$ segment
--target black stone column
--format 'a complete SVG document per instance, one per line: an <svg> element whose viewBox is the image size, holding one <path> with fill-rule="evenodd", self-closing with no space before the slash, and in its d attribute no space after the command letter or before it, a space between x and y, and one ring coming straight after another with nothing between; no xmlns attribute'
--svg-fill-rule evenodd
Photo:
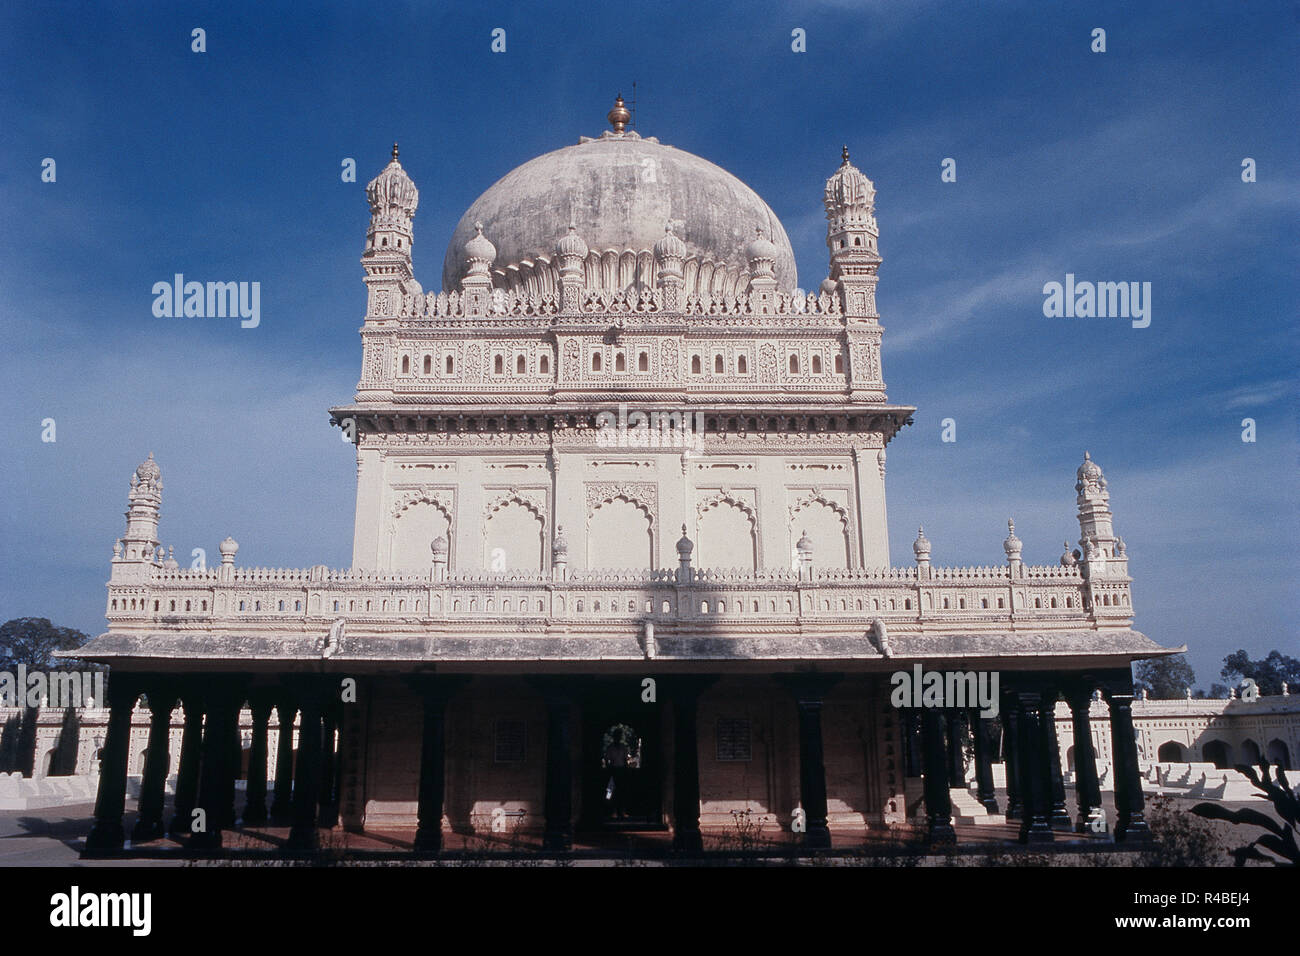
<svg viewBox="0 0 1300 956"><path fill-rule="evenodd" d="M446 778L445 750L447 705L452 696L467 682L467 678L418 675L410 678L410 683L422 699L423 712L417 818L418 826L413 847L417 853L436 854L442 849L442 820L444 813Z"/></svg>
<svg viewBox="0 0 1300 956"><path fill-rule="evenodd" d="M86 839L85 850L87 854L110 853L123 849L125 839L122 817L124 810L132 711L139 695L139 685L134 674L110 675L106 692L110 713L102 754L94 824Z"/></svg>
<svg viewBox="0 0 1300 956"><path fill-rule="evenodd" d="M186 688L181 691L181 704L184 714L184 722L172 821L169 829L173 836L189 835L192 820L192 814L198 794L204 710L202 699L196 689Z"/></svg>
<svg viewBox="0 0 1300 956"><path fill-rule="evenodd" d="M1046 768L1045 754L1044 709L1041 694L1035 691L1017 691L1015 695L1017 711L1019 789L1023 805L1019 838L1024 843L1052 842L1054 837L1049 820L1050 811L1049 772Z"/></svg>
<svg viewBox="0 0 1300 956"><path fill-rule="evenodd" d="M945 725L948 721L947 716L940 710L933 708L924 708L921 713L924 769L924 793L927 817L927 837L931 844L955 843L956 837L952 824L951 797L949 792L950 748L945 746Z"/></svg>
<svg viewBox="0 0 1300 956"><path fill-rule="evenodd" d="M294 760L294 723L297 712L296 705L285 698L275 704L279 731L277 747L274 794L271 810L271 821L278 825L289 823L292 813L292 799Z"/></svg>
<svg viewBox="0 0 1300 956"><path fill-rule="evenodd" d="M204 810L204 830L193 832L190 843L191 848L209 850L222 847L222 830L233 825L233 803L234 781L237 771L235 746L238 742L238 714L243 695L229 682L214 678L205 697L207 711L202 744L202 761L197 809Z"/></svg>
<svg viewBox="0 0 1300 956"><path fill-rule="evenodd" d="M794 696L797 708L800 751L800 800L805 816L806 830L803 845L810 849L829 849L832 844L829 830L823 740L821 721L824 696L839 679L839 675L791 675L781 679Z"/></svg>
<svg viewBox="0 0 1300 956"><path fill-rule="evenodd" d="M1060 757L1059 741L1056 727L1055 710L1058 692L1054 685L1047 685L1042 690L1042 707L1044 742L1043 746L1047 775L1047 783L1050 802L1049 822L1054 831L1072 832L1073 826L1066 805L1066 796Z"/></svg>
<svg viewBox="0 0 1300 956"><path fill-rule="evenodd" d="M971 710L968 716L973 735L977 797L980 802L990 814L1000 814L995 792L992 769L992 758L997 736L997 725L994 719L980 717L977 711Z"/></svg>
<svg viewBox="0 0 1300 956"><path fill-rule="evenodd" d="M322 715L322 765L318 821L319 826L326 829L331 829L338 823L338 809L335 797L338 769L337 732L339 721L336 703L332 700L324 709Z"/></svg>
<svg viewBox="0 0 1300 956"><path fill-rule="evenodd" d="M1144 796L1142 790L1136 742L1131 709L1134 696L1131 691L1124 693L1108 691L1104 694L1110 710L1117 818L1114 834L1116 842L1150 840L1150 833L1144 818Z"/></svg>
<svg viewBox="0 0 1300 956"><path fill-rule="evenodd" d="M680 853L697 855L703 853L703 844L699 821L700 801L697 718L699 697L717 678L712 676L690 676L672 679L669 685L674 707L674 727L673 848Z"/></svg>
<svg viewBox="0 0 1300 956"><path fill-rule="evenodd" d="M1018 700L1014 694L1003 695L1001 714L1005 781L1007 793L1007 806L1006 815L1009 821L1023 818L1024 804L1020 787L1019 730Z"/></svg>
<svg viewBox="0 0 1300 956"><path fill-rule="evenodd" d="M292 823L287 845L290 850L309 851L319 848L318 822L322 764L322 688L313 680L307 678L295 683L300 709L300 722L297 767L293 786Z"/></svg>
<svg viewBox="0 0 1300 956"><path fill-rule="evenodd" d="M1071 689L1068 700L1072 715L1076 778L1075 782L1078 805L1077 832L1084 833L1090 830L1089 821L1101 812L1101 797L1090 725L1091 688L1086 686Z"/></svg>
<svg viewBox="0 0 1300 956"><path fill-rule="evenodd" d="M268 817L266 805L267 786L268 738L268 724L273 702L263 693L251 695L249 702L253 725L246 789L246 801L242 819L244 824L257 826L266 823Z"/></svg>
<svg viewBox="0 0 1300 956"><path fill-rule="evenodd" d="M949 765L947 774L950 788L959 788L965 785L965 765L964 742L967 729L962 719L962 714L956 709L943 710L947 735Z"/></svg>
<svg viewBox="0 0 1300 956"><path fill-rule="evenodd" d="M169 766L171 713L175 704L175 692L173 687L162 683L155 683L148 686L148 704L151 716L149 737L142 782L138 818L131 835L132 842L147 842L164 836L163 817L166 779Z"/></svg>
<svg viewBox="0 0 1300 956"><path fill-rule="evenodd" d="M566 852L573 846L572 765L571 753L573 692L561 682L548 681L540 684L547 711L547 758L544 809L545 819L543 846L546 850Z"/></svg>

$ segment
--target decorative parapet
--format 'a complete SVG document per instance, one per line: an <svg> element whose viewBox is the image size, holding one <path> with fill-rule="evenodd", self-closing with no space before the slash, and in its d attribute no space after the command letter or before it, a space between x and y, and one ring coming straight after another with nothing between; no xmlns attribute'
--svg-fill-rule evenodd
<svg viewBox="0 0 1300 956"><path fill-rule="evenodd" d="M876 617L895 622L932 622L935 626L1036 621L1037 626L1130 625L1132 617L1127 581L1107 584L1113 603L1093 608L1088 585L1074 568L1028 567L1016 578L1007 567L934 568L923 578L914 567L814 568L804 574L785 568L756 570L695 568L685 577L679 569L570 570L560 581L548 572L453 571L440 578L431 570L382 572L316 567L308 569L233 568L228 571L154 568L145 581L110 585L107 615L112 629L165 625L244 626L251 622L318 627L335 619L427 621L508 616L552 621L585 620L594 615L616 619L694 619L703 615L736 614L790 620L813 618L867 622Z"/></svg>

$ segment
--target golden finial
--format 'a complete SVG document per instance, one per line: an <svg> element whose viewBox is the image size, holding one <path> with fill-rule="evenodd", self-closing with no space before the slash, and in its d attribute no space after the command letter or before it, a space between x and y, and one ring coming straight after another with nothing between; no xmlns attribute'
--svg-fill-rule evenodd
<svg viewBox="0 0 1300 956"><path fill-rule="evenodd" d="M631 117L630 112L626 109L624 101L620 93L616 98L615 105L607 115L607 119L611 124L615 133L623 133Z"/></svg>
<svg viewBox="0 0 1300 956"><path fill-rule="evenodd" d="M842 165L848 165L850 161L850 157L848 148L846 144L842 146Z"/></svg>
<svg viewBox="0 0 1300 956"><path fill-rule="evenodd" d="M392 160L397 161L399 153L398 144L395 142L392 149Z"/></svg>

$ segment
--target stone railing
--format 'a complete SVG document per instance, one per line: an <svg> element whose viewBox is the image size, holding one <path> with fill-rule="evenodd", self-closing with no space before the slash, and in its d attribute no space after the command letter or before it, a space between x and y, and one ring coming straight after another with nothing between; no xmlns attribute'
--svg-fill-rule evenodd
<svg viewBox="0 0 1300 956"><path fill-rule="evenodd" d="M1104 607L1097 589L1074 568L1028 567L940 568L917 567L768 569L750 570L717 568L589 570L539 572L431 571L373 571L316 567L303 569L221 567L200 570L154 568L140 580L110 584L107 616L120 625L222 621L303 622L346 618L424 620L511 616L545 620L605 618L693 618L722 615L787 619L850 619L866 624L876 617L897 621L949 623L1038 620L1060 625L1105 619L1109 625L1131 620L1128 578L1099 581L1107 596Z"/></svg>
<svg viewBox="0 0 1300 956"><path fill-rule="evenodd" d="M536 292L494 289L487 309L480 312L466 311L468 298L458 291L409 295L403 297L397 308L396 318L459 318L481 316L498 317L548 316L561 314L559 291ZM626 289L583 289L580 300L580 312L595 314L667 313L663 290L656 288ZM757 314L749 292L728 293L682 293L680 307L673 313L687 315L741 316ZM776 292L770 307L762 311L769 315L838 315L842 313L839 296L826 294L795 292Z"/></svg>

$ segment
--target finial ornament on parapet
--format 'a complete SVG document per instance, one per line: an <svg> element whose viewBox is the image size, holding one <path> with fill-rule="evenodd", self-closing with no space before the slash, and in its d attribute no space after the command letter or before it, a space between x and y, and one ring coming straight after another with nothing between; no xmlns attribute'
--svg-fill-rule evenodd
<svg viewBox="0 0 1300 956"><path fill-rule="evenodd" d="M159 546L158 535L163 484L159 467L151 451L146 460L140 463L130 476L126 530L121 540L121 560L129 562L152 562Z"/></svg>
<svg viewBox="0 0 1300 956"><path fill-rule="evenodd" d="M1092 459L1090 453L1085 450L1082 462L1076 470L1077 515L1081 533L1079 544L1083 551L1082 569L1089 578L1100 575L1127 577L1127 548L1115 533L1110 509L1108 484L1100 466Z"/></svg>
<svg viewBox="0 0 1300 956"><path fill-rule="evenodd" d="M840 165L826 181L823 198L827 223L826 241L829 252L829 276L822 286L822 291L842 295L842 309L849 320L875 325L878 318L875 296L880 260L878 249L879 233L874 210L875 187L871 181L850 162L848 148L845 144Z"/></svg>
<svg viewBox="0 0 1300 956"><path fill-rule="evenodd" d="M1020 577L1022 568L1022 543L1015 532L1014 520L1008 518L1008 535L1004 542L1004 549L1011 572L1013 578Z"/></svg>
<svg viewBox="0 0 1300 956"><path fill-rule="evenodd" d="M926 579L929 575L931 552L931 542L925 537L923 526L918 526L918 533L913 548L919 576Z"/></svg>

